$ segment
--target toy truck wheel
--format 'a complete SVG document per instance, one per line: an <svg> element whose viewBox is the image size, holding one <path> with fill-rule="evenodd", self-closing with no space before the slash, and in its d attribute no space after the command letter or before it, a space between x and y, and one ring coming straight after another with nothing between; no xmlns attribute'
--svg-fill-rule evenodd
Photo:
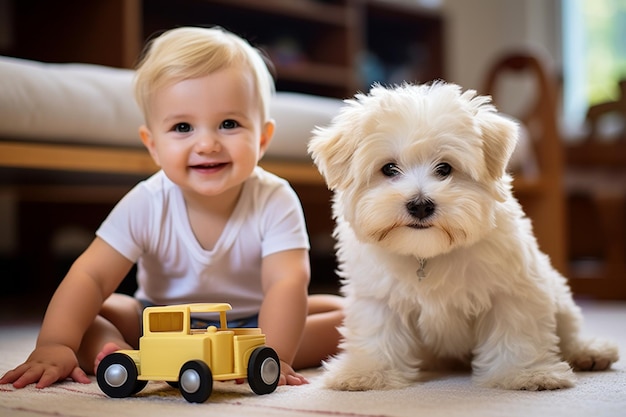
<svg viewBox="0 0 626 417"><path fill-rule="evenodd" d="M259 347L252 352L248 364L248 382L253 392L259 395L267 394L273 392L276 388L278 384L280 376L280 364L277 353L271 348L267 347Z"/></svg>
<svg viewBox="0 0 626 417"><path fill-rule="evenodd" d="M185 363L180 371L178 385L183 396L188 402L197 403L203 403L208 399L212 392L213 382L212 373L209 367L203 361L197 360L193 360Z"/></svg>
<svg viewBox="0 0 626 417"><path fill-rule="evenodd" d="M122 398L127 397L140 391L145 387L148 381L137 381L138 371L135 363L128 355L121 353L113 353L106 356L100 363L97 369L97 382L101 390L107 395L114 398Z"/></svg>

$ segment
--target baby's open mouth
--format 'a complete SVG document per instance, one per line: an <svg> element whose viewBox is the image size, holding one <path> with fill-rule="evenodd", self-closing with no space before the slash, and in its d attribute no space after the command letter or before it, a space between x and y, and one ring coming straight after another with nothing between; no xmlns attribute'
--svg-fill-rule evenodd
<svg viewBox="0 0 626 417"><path fill-rule="evenodd" d="M207 164L203 164L191 165L190 168L195 169L213 169L220 168L228 164L224 163L205 163Z"/></svg>

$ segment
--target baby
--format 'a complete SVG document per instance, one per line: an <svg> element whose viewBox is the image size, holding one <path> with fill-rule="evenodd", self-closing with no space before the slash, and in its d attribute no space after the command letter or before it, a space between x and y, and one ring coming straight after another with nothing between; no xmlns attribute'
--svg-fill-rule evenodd
<svg viewBox="0 0 626 417"><path fill-rule="evenodd" d="M309 296L307 292L310 275L308 236L299 199L286 181L256 166L272 139L275 125L269 114L269 104L274 91L273 79L260 53L241 38L222 29L182 27L168 31L151 42L136 71L135 96L146 121L138 130L142 141L161 170L136 186L120 201L99 228L91 245L77 258L50 301L35 348L25 363L3 375L0 383L11 383L18 388L34 382L39 389L68 377L83 384L91 381L87 376L107 354L119 349L138 349L141 309L146 306L195 302L227 302L233 304L232 318L236 327L261 327L281 360L281 384L300 385L308 381L293 369L315 366L337 350L339 335L336 329L343 317L341 298L330 295ZM138 289L134 297L113 293L136 262Z"/></svg>

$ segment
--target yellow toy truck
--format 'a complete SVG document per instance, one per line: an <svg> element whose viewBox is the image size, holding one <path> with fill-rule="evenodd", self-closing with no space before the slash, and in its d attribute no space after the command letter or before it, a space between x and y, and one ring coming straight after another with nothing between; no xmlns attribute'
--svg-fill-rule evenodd
<svg viewBox="0 0 626 417"><path fill-rule="evenodd" d="M143 335L140 339L139 350L120 350L106 356L98 366L96 378L100 389L110 397L123 398L138 393L151 380L167 381L171 385L179 388L184 398L190 402L205 402L211 394L214 380L221 381L246 378L253 392L260 395L273 392L277 387L280 375L280 364L278 356L272 348L265 346L265 336L259 328L227 328L226 312L232 308L228 303L205 303L201 304L188 304L146 308L143 313ZM213 313L219 314L220 327L212 326L202 329L191 329L191 315Z"/></svg>

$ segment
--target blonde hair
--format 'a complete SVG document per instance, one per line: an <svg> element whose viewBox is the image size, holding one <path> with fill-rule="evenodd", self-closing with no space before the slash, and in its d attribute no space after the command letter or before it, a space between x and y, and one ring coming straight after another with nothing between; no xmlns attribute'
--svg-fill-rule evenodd
<svg viewBox="0 0 626 417"><path fill-rule="evenodd" d="M273 78L260 52L240 37L219 27L206 28L196 27L181 27L167 31L147 44L144 54L136 69L134 91L136 100L146 119L152 94L160 88L176 82L205 76L222 69L239 65L249 68L253 75L264 122L269 119L269 107L271 98L275 90Z"/></svg>

